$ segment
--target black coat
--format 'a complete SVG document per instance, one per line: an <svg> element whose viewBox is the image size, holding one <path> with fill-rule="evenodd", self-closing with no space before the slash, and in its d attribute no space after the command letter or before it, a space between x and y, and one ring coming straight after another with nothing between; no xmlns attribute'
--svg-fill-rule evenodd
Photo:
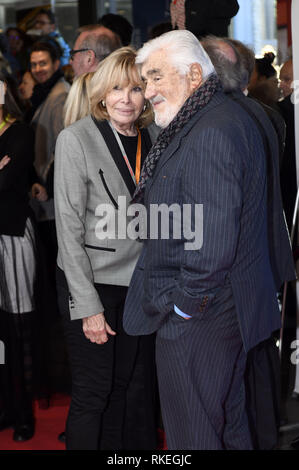
<svg viewBox="0 0 299 470"><path fill-rule="evenodd" d="M26 220L30 213L28 194L32 181L34 154L34 132L27 124L19 122L14 122L0 137L0 159L7 155L12 159L0 172L0 234L5 235L20 236L24 235Z"/></svg>
<svg viewBox="0 0 299 470"><path fill-rule="evenodd" d="M228 28L231 18L236 15L239 9L238 0L186 0L185 5L185 22L186 28L198 37L202 37L208 35L213 35L223 37L228 36Z"/></svg>
<svg viewBox="0 0 299 470"><path fill-rule="evenodd" d="M277 104L286 124L286 139L285 146L281 168L281 187L283 203L287 221L290 231L291 229L297 191L296 167L295 144L295 136L294 113L294 104L291 102L290 95Z"/></svg>

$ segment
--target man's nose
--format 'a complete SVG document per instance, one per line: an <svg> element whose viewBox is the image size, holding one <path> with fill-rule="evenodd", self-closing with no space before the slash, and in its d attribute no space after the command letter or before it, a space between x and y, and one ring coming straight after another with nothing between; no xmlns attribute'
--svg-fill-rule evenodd
<svg viewBox="0 0 299 470"><path fill-rule="evenodd" d="M155 90L155 86L154 88L153 84L148 83L146 84L145 93L145 98L149 100L154 97L156 93Z"/></svg>

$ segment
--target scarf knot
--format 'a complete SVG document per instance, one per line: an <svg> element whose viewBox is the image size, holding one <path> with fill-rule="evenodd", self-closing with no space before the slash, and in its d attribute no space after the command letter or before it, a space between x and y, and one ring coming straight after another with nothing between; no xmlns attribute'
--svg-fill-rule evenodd
<svg viewBox="0 0 299 470"><path fill-rule="evenodd" d="M221 89L221 85L217 75L212 74L204 83L201 87L194 92L186 101L175 117L165 129L162 129L156 141L146 158L142 169L139 182L132 199L132 203L143 203L145 189L148 179L152 177L158 162L165 149L167 148L174 137L190 120L197 112L208 104L214 94Z"/></svg>

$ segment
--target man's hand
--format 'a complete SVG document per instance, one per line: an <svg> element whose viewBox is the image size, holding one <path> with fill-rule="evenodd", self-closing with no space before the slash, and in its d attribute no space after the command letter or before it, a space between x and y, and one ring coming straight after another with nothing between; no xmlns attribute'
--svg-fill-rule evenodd
<svg viewBox="0 0 299 470"><path fill-rule="evenodd" d="M8 155L4 156L0 161L0 170L1 170L9 163L10 159L10 157L8 157Z"/></svg>
<svg viewBox="0 0 299 470"><path fill-rule="evenodd" d="M34 183L31 189L31 194L32 198L36 199L40 202L44 202L48 200L48 195L46 190L45 187L38 183Z"/></svg>
<svg viewBox="0 0 299 470"><path fill-rule="evenodd" d="M103 313L100 313L83 319L83 331L87 339L94 343L101 344L105 344L108 340L108 334L115 336L117 332L114 332L106 321Z"/></svg>

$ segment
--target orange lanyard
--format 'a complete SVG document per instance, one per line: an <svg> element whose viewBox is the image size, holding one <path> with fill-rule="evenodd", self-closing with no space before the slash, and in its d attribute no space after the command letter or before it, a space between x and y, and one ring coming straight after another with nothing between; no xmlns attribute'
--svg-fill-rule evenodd
<svg viewBox="0 0 299 470"><path fill-rule="evenodd" d="M136 164L135 175L135 179L137 184L139 183L141 167L141 134L139 128L137 128L138 136L137 148L136 157Z"/></svg>
<svg viewBox="0 0 299 470"><path fill-rule="evenodd" d="M117 132L109 121L108 121L112 129L119 146L129 171L133 180L135 184L138 184L140 178L141 166L141 134L139 128L137 128L138 137L137 146L136 157L136 161L135 176L133 170L129 161L122 143L120 138Z"/></svg>

